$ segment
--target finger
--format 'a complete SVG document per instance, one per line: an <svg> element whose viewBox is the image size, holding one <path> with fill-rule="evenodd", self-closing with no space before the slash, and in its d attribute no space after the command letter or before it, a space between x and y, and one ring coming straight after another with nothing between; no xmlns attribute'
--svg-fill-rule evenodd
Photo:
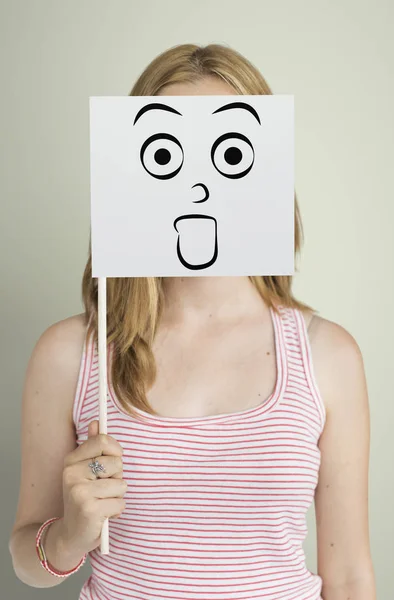
<svg viewBox="0 0 394 600"><path fill-rule="evenodd" d="M109 499L96 499L99 514L108 518L116 518L122 514L126 507L125 499L115 498Z"/></svg>
<svg viewBox="0 0 394 600"><path fill-rule="evenodd" d="M108 479L98 479L94 481L86 483L87 486L91 486L91 493L93 497L98 499L111 498L123 498L127 490L127 482L123 479L118 479L110 478Z"/></svg>
<svg viewBox="0 0 394 600"><path fill-rule="evenodd" d="M78 463L72 466L73 472L73 476L77 480L84 478L92 480L114 477L117 478L123 478L123 465L122 458L118 456L107 456L103 455L94 459L89 459ZM90 466L95 460L97 460L99 464L104 467L104 471L96 471L96 475L93 471L92 467Z"/></svg>
<svg viewBox="0 0 394 600"><path fill-rule="evenodd" d="M98 434L99 432L99 422L98 420L94 420L90 422L88 426L88 436L89 438L94 436Z"/></svg>
<svg viewBox="0 0 394 600"><path fill-rule="evenodd" d="M122 456L123 452L123 449L119 443L111 436L104 434L99 434L90 438L89 438L78 447L66 456L64 463L66 466L89 459L93 459L102 455Z"/></svg>

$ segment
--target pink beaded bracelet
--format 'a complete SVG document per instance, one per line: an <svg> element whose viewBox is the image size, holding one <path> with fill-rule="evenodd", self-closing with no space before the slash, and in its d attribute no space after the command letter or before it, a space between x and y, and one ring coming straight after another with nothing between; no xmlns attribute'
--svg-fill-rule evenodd
<svg viewBox="0 0 394 600"><path fill-rule="evenodd" d="M62 517L54 517L44 522L39 529L36 536L36 550L41 564L48 572L57 577L67 577L72 574L79 570L81 566L85 563L87 557L86 553L76 567L70 570L65 572L61 572L57 570L53 567L49 565L45 552L43 547L42 538L44 532L48 527L51 523L61 518Z"/></svg>

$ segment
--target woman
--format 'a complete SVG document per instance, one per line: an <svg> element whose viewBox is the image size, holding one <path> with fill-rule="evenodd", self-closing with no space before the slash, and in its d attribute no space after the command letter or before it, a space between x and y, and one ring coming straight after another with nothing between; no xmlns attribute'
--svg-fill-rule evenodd
<svg viewBox="0 0 394 600"><path fill-rule="evenodd" d="M342 327L319 317L291 294L291 277L238 277L118 278L108 280L108 332L109 354L108 436L98 435L97 328L97 280L92 278L90 255L83 279L84 313L52 325L40 338L30 359L24 388L22 434L22 472L19 505L10 544L16 575L33 587L54 587L80 567L89 552L93 573L83 586L79 599L196 599L341 600L374 600L375 590L369 543L367 506L369 437L369 411L362 358L356 342ZM181 45L163 53L150 64L134 86L131 95L272 94L261 74L241 55L223 46ZM306 569L302 544L306 534L305 513L315 499L318 540L318 575ZM99 553L101 527L105 518L110 517L110 554ZM300 249L301 225L296 202L295 248ZM35 552L36 541L46 556Z"/></svg>

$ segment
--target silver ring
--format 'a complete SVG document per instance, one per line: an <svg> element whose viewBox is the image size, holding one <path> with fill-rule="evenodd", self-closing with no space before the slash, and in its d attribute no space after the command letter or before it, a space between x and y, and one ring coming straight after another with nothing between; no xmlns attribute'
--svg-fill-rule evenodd
<svg viewBox="0 0 394 600"><path fill-rule="evenodd" d="M99 463L97 459L94 459L92 463L89 463L89 467L90 467L94 475L97 477L98 472L102 471L106 471L105 470L104 466L100 463Z"/></svg>

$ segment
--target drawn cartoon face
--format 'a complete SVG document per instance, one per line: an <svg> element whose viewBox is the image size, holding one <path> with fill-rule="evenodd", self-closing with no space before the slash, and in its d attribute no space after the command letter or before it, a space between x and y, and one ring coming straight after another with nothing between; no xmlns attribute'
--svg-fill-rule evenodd
<svg viewBox="0 0 394 600"><path fill-rule="evenodd" d="M293 148L293 100L290 96L191 96L91 98L91 159L93 276L159 276L194 275L289 274L293 273L294 201Z"/></svg>
<svg viewBox="0 0 394 600"><path fill-rule="evenodd" d="M216 260L218 256L218 244L217 221L214 216L210 215L192 213L179 216L175 219L173 225L178 234L177 241L177 255L181 263L187 268L195 270L204 269L211 266ZM166 180L176 177L180 171L184 162L184 151L180 140L169 133L162 132L153 134L146 139L141 147L140 158L143 167L151 176L162 180ZM252 168L254 161L254 148L248 137L238 132L228 132L221 135L214 141L210 153L211 160L214 167L222 176L231 179L238 179L246 176ZM208 249L210 255L205 262L191 263L192 257L188 260L184 254L178 223L184 219L192 220L207 219L212 223L212 237ZM160 102L152 102L140 109L135 117L134 124L147 112L153 110L167 111L182 116L180 112L168 105ZM260 125L259 116L253 107L246 103L240 101L227 103L216 110L213 114L232 109L244 109L249 111ZM199 200L193 200L194 203L202 203L208 201L210 194L209 190L205 182L194 183L193 188L202 187L203 197Z"/></svg>

